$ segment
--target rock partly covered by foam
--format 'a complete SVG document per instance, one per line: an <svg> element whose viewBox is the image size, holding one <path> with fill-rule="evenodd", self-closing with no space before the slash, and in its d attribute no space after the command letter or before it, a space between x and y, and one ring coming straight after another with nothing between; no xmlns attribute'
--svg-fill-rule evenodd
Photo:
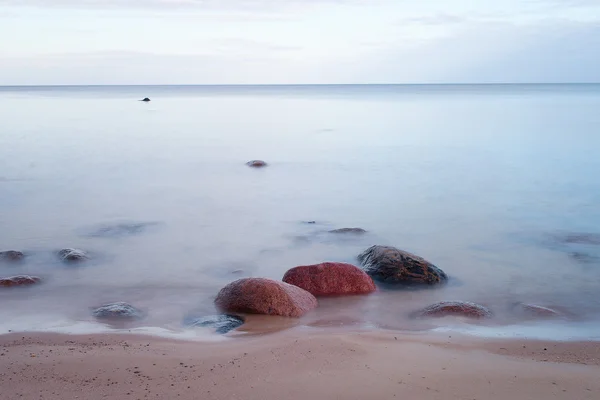
<svg viewBox="0 0 600 400"><path fill-rule="evenodd" d="M17 261L22 260L25 256L23 252L14 250L8 250L6 251L0 251L0 260L7 261Z"/></svg>
<svg viewBox="0 0 600 400"><path fill-rule="evenodd" d="M416 313L416 317L433 317L456 316L460 316L477 319L490 317L494 314L486 307L472 302L454 301L446 301L430 305Z"/></svg>
<svg viewBox="0 0 600 400"><path fill-rule="evenodd" d="M130 304L123 302L117 302L104 305L95 309L92 313L94 317L101 319L138 319L143 317L144 313Z"/></svg>
<svg viewBox="0 0 600 400"><path fill-rule="evenodd" d="M265 161L261 160L251 160L246 163L249 167L258 168L265 167L268 165Z"/></svg>
<svg viewBox="0 0 600 400"><path fill-rule="evenodd" d="M371 277L359 268L351 264L335 262L326 262L320 264L305 266L299 266L291 269L286 272L283 278L284 282L297 286L309 292L315 296L367 294L377 290Z"/></svg>
<svg viewBox="0 0 600 400"><path fill-rule="evenodd" d="M244 324L245 320L244 318L239 316L227 314L222 314L220 315L214 315L188 319L186 323L187 325L195 327L204 327L216 329L216 333L223 334L235 329Z"/></svg>
<svg viewBox="0 0 600 400"><path fill-rule="evenodd" d="M26 275L19 275L17 276L2 278L0 278L0 287L4 287L23 286L35 284L40 282L42 280L38 277Z"/></svg>
<svg viewBox="0 0 600 400"><path fill-rule="evenodd" d="M61 250L57 253L59 257L62 261L73 262L83 261L88 259L89 257L86 252L82 250L71 248L66 248Z"/></svg>
<svg viewBox="0 0 600 400"><path fill-rule="evenodd" d="M359 255L358 258L367 274L377 281L390 284L420 284L433 285L442 283L447 281L447 275L440 269L426 260L420 257L393 247L375 245L369 248Z"/></svg>
<svg viewBox="0 0 600 400"><path fill-rule="evenodd" d="M513 306L513 310L519 314L523 316L535 318L557 318L562 317L565 315L559 311L555 310L551 308L533 304L523 303L515 303Z"/></svg>
<svg viewBox="0 0 600 400"><path fill-rule="evenodd" d="M232 313L243 313L273 315L289 317L300 317L317 306L317 300L312 294L296 286L285 283L264 278L245 278L233 282L221 289L215 300L216 305L221 311Z"/></svg>

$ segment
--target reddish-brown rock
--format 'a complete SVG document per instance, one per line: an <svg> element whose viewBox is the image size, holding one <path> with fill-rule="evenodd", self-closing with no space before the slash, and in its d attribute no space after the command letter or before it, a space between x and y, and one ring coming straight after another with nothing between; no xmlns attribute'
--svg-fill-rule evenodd
<svg viewBox="0 0 600 400"><path fill-rule="evenodd" d="M309 292L315 296L368 294L376 290L375 285L371 277L359 268L353 265L345 263L326 262L320 264L305 266L299 266L291 269L286 272L283 278L284 282L297 286Z"/></svg>
<svg viewBox="0 0 600 400"><path fill-rule="evenodd" d="M457 301L445 301L447 302L442 302L431 305L416 313L416 316L421 317L441 317L453 315L479 319L480 318L487 318L493 315L490 309L476 303Z"/></svg>
<svg viewBox="0 0 600 400"><path fill-rule="evenodd" d="M296 286L282 282L264 278L244 278L233 282L222 288L215 299L215 303L218 308L225 312L276 315L288 317L300 317L317 306L317 300L312 294Z"/></svg>
<svg viewBox="0 0 600 400"><path fill-rule="evenodd" d="M249 167L258 168L266 167L267 165L267 163L265 161L261 160L251 160L246 163Z"/></svg>
<svg viewBox="0 0 600 400"><path fill-rule="evenodd" d="M0 287L9 287L18 286L31 285L40 282L40 278L33 276L24 275L15 276L4 278L0 278Z"/></svg>

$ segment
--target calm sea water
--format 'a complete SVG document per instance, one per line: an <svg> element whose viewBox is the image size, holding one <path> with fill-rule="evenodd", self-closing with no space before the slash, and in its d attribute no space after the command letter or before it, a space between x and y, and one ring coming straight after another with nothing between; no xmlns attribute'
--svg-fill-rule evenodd
<svg viewBox="0 0 600 400"><path fill-rule="evenodd" d="M438 300L469 300L489 305L497 315L485 325L502 326L523 322L509 311L515 301L558 307L573 317L563 325L600 321L600 246L563 242L569 234L600 234L600 85L378 85L374 86L0 87L0 249L19 249L30 254L24 264L0 264L0 275L33 274L44 278L45 285L0 291L0 330L56 329L78 323L92 323L90 308L107 302L126 301L146 310L149 316L137 325L180 329L185 316L214 314L212 300L220 288L232 280L247 276L279 278L291 267L324 261L354 261L357 254L372 244L392 245L428 258L454 278L449 285L432 291L382 291L372 296L321 300L321 308L298 321L259 317L255 326L366 324L388 328L417 329L452 323L446 320L416 323L406 314ZM66 246L89 250L93 260L77 266L65 266L52 253ZM342 227L362 227L370 232L361 237L340 237L323 232ZM258 170L244 166L250 159L265 159L270 167ZM125 224L130 230L110 230ZM147 96L151 103L136 101Z"/></svg>

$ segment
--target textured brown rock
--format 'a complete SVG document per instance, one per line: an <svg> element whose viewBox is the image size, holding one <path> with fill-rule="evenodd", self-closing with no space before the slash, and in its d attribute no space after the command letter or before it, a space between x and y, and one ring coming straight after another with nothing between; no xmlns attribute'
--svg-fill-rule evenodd
<svg viewBox="0 0 600 400"><path fill-rule="evenodd" d="M286 272L283 278L284 282L297 286L309 292L315 296L367 294L377 290L372 278L359 268L351 264L343 263L326 262L319 264L307 266L299 266L291 269Z"/></svg>
<svg viewBox="0 0 600 400"><path fill-rule="evenodd" d="M9 261L18 261L24 258L24 254L20 251L10 250L6 251L1 251L0 254L0 260Z"/></svg>
<svg viewBox="0 0 600 400"><path fill-rule="evenodd" d="M370 275L374 280L390 284L423 284L432 285L442 283L448 279L446 274L440 269L424 259L410 253L392 247L375 245L369 248L359 255L358 259L361 263L366 273Z"/></svg>
<svg viewBox="0 0 600 400"><path fill-rule="evenodd" d="M442 317L451 315L462 316L470 318L490 318L493 314L489 309L479 304L469 302L453 301L447 301L434 304L427 307L420 311L415 315L418 317Z"/></svg>
<svg viewBox="0 0 600 400"><path fill-rule="evenodd" d="M276 315L288 317L300 317L317 306L317 300L312 294L296 286L285 283L264 278L244 278L233 282L222 288L215 299L215 303L218 308L225 312Z"/></svg>
<svg viewBox="0 0 600 400"><path fill-rule="evenodd" d="M24 275L15 276L4 278L0 278L0 287L5 287L22 286L35 284L40 282L40 278L32 276Z"/></svg>
<svg viewBox="0 0 600 400"><path fill-rule="evenodd" d="M257 168L266 167L267 165L268 164L264 161L260 160L252 160L246 163L246 164L251 167Z"/></svg>

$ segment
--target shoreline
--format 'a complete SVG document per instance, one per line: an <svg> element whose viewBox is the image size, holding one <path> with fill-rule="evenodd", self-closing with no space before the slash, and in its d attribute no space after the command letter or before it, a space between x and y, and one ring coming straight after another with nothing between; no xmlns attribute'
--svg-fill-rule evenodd
<svg viewBox="0 0 600 400"><path fill-rule="evenodd" d="M209 399L260 399L285 397L291 399L382 398L441 398L530 399L535 398L594 399L600 391L600 342L557 342L513 339L507 340L487 339L451 334L375 330L371 331L293 329L274 333L227 337L217 341L189 341L133 334L68 335L51 333L15 333L0 335L0 381L6 398L78 399L142 399L146 398Z"/></svg>

